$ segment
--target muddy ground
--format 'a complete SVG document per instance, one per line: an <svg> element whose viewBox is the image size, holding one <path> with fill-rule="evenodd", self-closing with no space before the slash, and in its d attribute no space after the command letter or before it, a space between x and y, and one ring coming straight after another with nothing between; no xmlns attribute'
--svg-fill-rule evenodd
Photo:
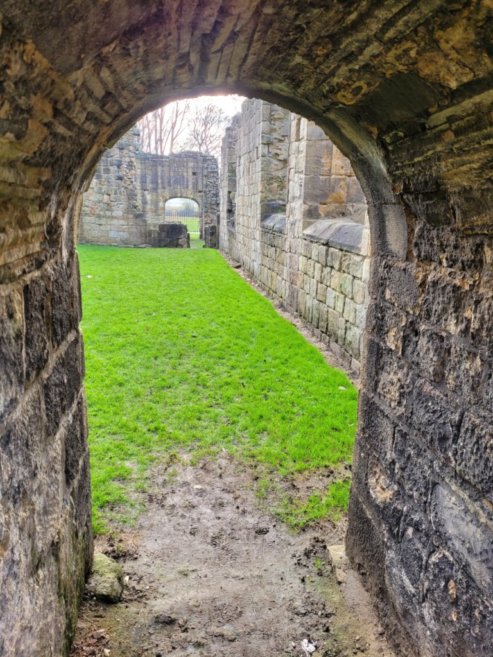
<svg viewBox="0 0 493 657"><path fill-rule="evenodd" d="M370 610L366 596L354 574L348 569L341 549L345 523L336 526L328 522L296 534L285 526L264 508L254 494L254 472L225 455L193 465L185 459L178 465L154 473L152 489L147 495L147 509L134 531L99 543L99 548L118 559L124 568L126 584L123 601L116 605L107 605L88 599L84 601L72 657L186 657L307 657L393 657Z"/></svg>

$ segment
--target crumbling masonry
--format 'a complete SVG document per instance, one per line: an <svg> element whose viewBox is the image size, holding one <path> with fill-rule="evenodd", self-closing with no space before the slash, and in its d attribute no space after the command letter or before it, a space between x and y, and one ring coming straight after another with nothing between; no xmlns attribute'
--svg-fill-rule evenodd
<svg viewBox="0 0 493 657"><path fill-rule="evenodd" d="M166 200L178 197L190 198L198 203L200 214L200 226L202 235L206 226L217 225L219 208L218 172L217 159L213 156L190 151L163 156L144 152L140 149L138 129L134 128L125 135L110 149L104 153L97 167L88 190L84 195L80 219L79 240L84 243L109 244L124 246L160 246L160 227L164 222Z"/></svg>

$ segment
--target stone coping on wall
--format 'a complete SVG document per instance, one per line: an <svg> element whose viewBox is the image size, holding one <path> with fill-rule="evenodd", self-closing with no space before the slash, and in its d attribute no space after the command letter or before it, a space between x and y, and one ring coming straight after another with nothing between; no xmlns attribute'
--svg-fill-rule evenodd
<svg viewBox="0 0 493 657"><path fill-rule="evenodd" d="M261 228L264 229L269 230L280 233L286 233L286 215L279 213L270 215L261 221Z"/></svg>
<svg viewBox="0 0 493 657"><path fill-rule="evenodd" d="M368 254L369 237L368 232L368 228L346 217L339 218L321 219L316 221L303 231L303 237L313 241L332 246L342 250L364 255Z"/></svg>

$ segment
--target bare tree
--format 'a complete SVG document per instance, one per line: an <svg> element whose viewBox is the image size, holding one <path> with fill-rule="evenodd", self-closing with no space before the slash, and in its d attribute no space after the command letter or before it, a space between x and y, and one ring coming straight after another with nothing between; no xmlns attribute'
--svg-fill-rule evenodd
<svg viewBox="0 0 493 657"><path fill-rule="evenodd" d="M192 111L188 120L188 134L185 144L186 148L204 153L220 156L221 145L224 129L227 119L225 113L217 106L212 103L210 103L202 107L197 107Z"/></svg>
<svg viewBox="0 0 493 657"><path fill-rule="evenodd" d="M147 114L137 124L140 129L140 133L141 147L143 151L164 155L171 153L180 148L179 143L179 139L183 134L186 127L185 117L189 112L189 101L176 101Z"/></svg>

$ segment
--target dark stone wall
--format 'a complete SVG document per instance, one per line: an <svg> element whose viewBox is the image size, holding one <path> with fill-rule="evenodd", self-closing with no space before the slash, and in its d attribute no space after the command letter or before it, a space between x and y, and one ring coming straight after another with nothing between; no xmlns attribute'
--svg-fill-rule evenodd
<svg viewBox="0 0 493 657"><path fill-rule="evenodd" d="M80 217L79 240L84 243L123 245L129 246L156 245L160 226L165 220L165 205L167 200L178 197L191 198L199 204L201 235L206 225L217 225L219 209L218 166L216 157L190 151L163 156L144 152L140 149L138 128L133 128L102 156L88 190L84 195Z"/></svg>
<svg viewBox="0 0 493 657"><path fill-rule="evenodd" d="M106 146L115 142L143 113L179 96L227 90L269 100L316 121L351 162L368 200L373 254L370 318L362 368L364 372L348 539L351 561L360 569L402 654L441 657L490 657L493 640L491 443L493 187L492 7L489 0L307 2L250 0L168 0L44 3L27 0L3 0L0 21L0 180L1 416L0 632L2 657L57 657L64 653L90 545L85 428L77 404L82 404L80 339L76 328L78 288L73 244L81 191Z"/></svg>
<svg viewBox="0 0 493 657"><path fill-rule="evenodd" d="M439 657L486 657L490 654L493 622L493 489L492 344L491 329L493 298L489 284L491 274L490 243L482 237L462 236L456 231L416 221L411 256L406 262L380 257L374 264L371 305L368 313L366 362L360 405L360 418L347 546L350 557L374 591L390 632L400 639L400 654L407 654L406 645L412 635L421 654Z"/></svg>
<svg viewBox="0 0 493 657"><path fill-rule="evenodd" d="M0 656L60 655L68 649L75 626L77 609L92 556L91 511L85 401L82 388L83 370L82 340L78 328L80 313L77 258L73 251L65 258L57 257L48 261L36 271L19 277L14 284L0 284L0 579Z"/></svg>

